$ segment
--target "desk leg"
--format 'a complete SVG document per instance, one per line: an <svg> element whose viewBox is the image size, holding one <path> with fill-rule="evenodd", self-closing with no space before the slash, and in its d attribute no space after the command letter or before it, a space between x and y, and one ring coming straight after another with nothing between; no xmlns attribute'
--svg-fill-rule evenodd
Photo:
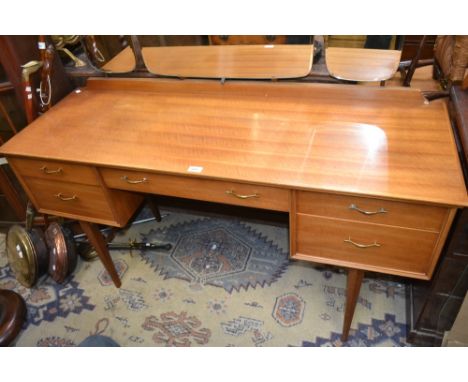
<svg viewBox="0 0 468 382"><path fill-rule="evenodd" d="M111 257L108 250L106 242L99 229L95 224L83 221L80 221L80 225L83 231L87 236L89 241L93 246L96 250L98 254L101 261L111 277L115 285L118 289L121 285L121 281L115 267Z"/></svg>
<svg viewBox="0 0 468 382"><path fill-rule="evenodd" d="M364 273L364 271L355 269L349 269L347 279L347 289L345 310L343 326L341 341L346 342L348 338L350 327L352 322L355 309L359 294Z"/></svg>
<svg viewBox="0 0 468 382"><path fill-rule="evenodd" d="M153 214L157 222L161 222L162 218L157 204L155 198L152 196L148 196L146 199L148 207L149 207Z"/></svg>

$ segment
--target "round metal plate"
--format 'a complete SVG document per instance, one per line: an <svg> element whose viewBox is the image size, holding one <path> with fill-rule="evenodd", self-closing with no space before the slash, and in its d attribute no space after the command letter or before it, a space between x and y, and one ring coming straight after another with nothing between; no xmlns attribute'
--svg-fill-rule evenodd
<svg viewBox="0 0 468 382"><path fill-rule="evenodd" d="M33 286L37 280L38 276L38 266L36 253L36 249L30 235L23 226L15 225L8 230L6 241L7 251L7 255L10 266L18 282L24 286L29 288Z"/></svg>
<svg viewBox="0 0 468 382"><path fill-rule="evenodd" d="M57 283L63 283L66 279L75 269L77 262L77 258L73 236L68 229L55 222L50 224L45 233L47 243L50 249L50 259L48 273Z"/></svg>
<svg viewBox="0 0 468 382"><path fill-rule="evenodd" d="M47 244L49 248L50 257L48 273L57 283L62 283L65 279L67 275L68 264L67 253L67 248L60 224L53 222L48 227L45 233Z"/></svg>

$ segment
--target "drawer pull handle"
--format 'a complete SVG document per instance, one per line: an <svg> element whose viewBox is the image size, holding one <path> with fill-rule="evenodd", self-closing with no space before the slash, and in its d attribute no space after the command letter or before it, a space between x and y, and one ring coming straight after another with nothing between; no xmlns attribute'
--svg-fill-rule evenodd
<svg viewBox="0 0 468 382"><path fill-rule="evenodd" d="M344 242L350 243L359 248L379 247L382 245L378 244L375 240L373 244L361 244L357 243L350 239L352 238L350 236L349 238L344 240Z"/></svg>
<svg viewBox="0 0 468 382"><path fill-rule="evenodd" d="M378 209L380 210L374 211L366 211L361 209L355 204L351 204L349 207L349 209L354 210L366 215L372 215L384 213L385 213L389 212L383 208Z"/></svg>
<svg viewBox="0 0 468 382"><path fill-rule="evenodd" d="M136 184L145 183L149 180L145 177L140 180L130 180L127 176L123 176L122 175L121 180L123 180L130 184Z"/></svg>
<svg viewBox="0 0 468 382"><path fill-rule="evenodd" d="M57 170L48 170L46 166L44 166L39 169L42 171L46 174L58 174L62 172L63 171L62 168L58 168Z"/></svg>
<svg viewBox="0 0 468 382"><path fill-rule="evenodd" d="M59 194L54 195L58 198L63 201L67 201L76 200L77 198L76 194L71 197L67 197L62 194L63 193L57 193Z"/></svg>
<svg viewBox="0 0 468 382"><path fill-rule="evenodd" d="M261 196L259 194L243 195L238 194L233 190L228 190L227 189L226 194L232 195L240 199L258 198Z"/></svg>

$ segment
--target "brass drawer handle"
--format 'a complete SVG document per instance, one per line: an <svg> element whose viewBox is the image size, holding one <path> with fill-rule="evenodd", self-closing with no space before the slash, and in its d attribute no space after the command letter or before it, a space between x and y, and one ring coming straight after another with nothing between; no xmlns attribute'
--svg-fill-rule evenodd
<svg viewBox="0 0 468 382"><path fill-rule="evenodd" d="M58 198L63 201L67 201L76 200L77 198L76 194L71 197L67 197L62 194L63 193L57 193L59 194L54 195Z"/></svg>
<svg viewBox="0 0 468 382"><path fill-rule="evenodd" d="M240 199L258 198L261 196L259 194L243 195L238 194L233 190L228 190L227 189L226 194L232 195Z"/></svg>
<svg viewBox="0 0 468 382"><path fill-rule="evenodd" d="M62 168L58 168L57 170L48 170L46 166L45 165L39 169L44 172L46 174L58 174L62 172L63 171Z"/></svg>
<svg viewBox="0 0 468 382"><path fill-rule="evenodd" d="M130 184L137 184L144 183L148 182L148 179L145 177L140 180L130 180L127 176L123 176L122 175L121 180L123 180Z"/></svg>
<svg viewBox="0 0 468 382"><path fill-rule="evenodd" d="M379 247L382 245L380 244L378 244L375 240L373 244L361 244L357 243L350 239L352 238L350 236L349 238L344 240L344 242L346 242L350 243L359 248Z"/></svg>
<svg viewBox="0 0 468 382"><path fill-rule="evenodd" d="M366 211L361 209L355 204L351 204L349 207L349 209L354 210L366 215L372 215L384 213L385 213L389 212L383 208L378 209L380 210L374 211Z"/></svg>

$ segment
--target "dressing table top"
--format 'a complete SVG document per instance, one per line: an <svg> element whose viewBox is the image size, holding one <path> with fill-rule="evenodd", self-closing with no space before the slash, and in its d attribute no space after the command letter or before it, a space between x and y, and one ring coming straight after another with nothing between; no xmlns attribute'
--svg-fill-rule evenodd
<svg viewBox="0 0 468 382"><path fill-rule="evenodd" d="M220 179L298 189L304 189L417 201L455 206L468 206L468 200L453 136L445 104L441 102L425 103L419 91L405 88L385 88L324 84L253 82L225 82L201 80L115 79L90 79L86 87L69 95L0 148L3 155L45 158L119 168L139 169L172 174ZM190 166L202 167L201 172L193 174L188 171Z"/></svg>

